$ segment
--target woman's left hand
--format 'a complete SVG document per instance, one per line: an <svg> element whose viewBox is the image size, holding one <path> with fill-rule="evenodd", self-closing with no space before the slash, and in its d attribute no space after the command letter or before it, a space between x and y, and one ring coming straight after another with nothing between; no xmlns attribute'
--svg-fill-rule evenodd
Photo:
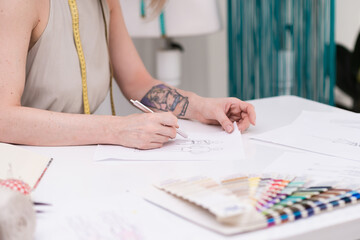
<svg viewBox="0 0 360 240"><path fill-rule="evenodd" d="M197 113L198 113L196 118L201 122L208 124L221 125L226 132L230 133L234 130L233 127L233 122L237 121L237 125L240 131L243 132L251 125L249 124L255 125L256 121L256 114L253 105L236 98L201 98L201 104L198 105Z"/></svg>

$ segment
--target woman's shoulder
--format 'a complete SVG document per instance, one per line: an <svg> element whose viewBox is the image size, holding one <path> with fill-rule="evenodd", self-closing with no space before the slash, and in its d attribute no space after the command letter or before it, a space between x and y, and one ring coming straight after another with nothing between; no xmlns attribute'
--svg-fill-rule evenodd
<svg viewBox="0 0 360 240"><path fill-rule="evenodd" d="M30 48L32 44L35 44L45 30L46 27L49 19L50 11L50 0L29 0L35 2L36 14L36 22L34 28L32 32Z"/></svg>
<svg viewBox="0 0 360 240"><path fill-rule="evenodd" d="M45 29L48 21L50 10L50 0L0 0L0 21L9 26L12 26L21 31L25 30L26 32L31 31L30 42L29 50L33 46L39 38ZM14 22L22 27L13 26Z"/></svg>
<svg viewBox="0 0 360 240"><path fill-rule="evenodd" d="M35 20L38 13L39 1L37 0L10 0L12 1L6 0L0 0L0 17L4 20L13 20L17 19L21 21L22 20Z"/></svg>
<svg viewBox="0 0 360 240"><path fill-rule="evenodd" d="M17 33L23 33L23 34L31 32L31 33L38 23L39 15L39 0L0 0L0 29L4 30L3 33L7 35L9 34L17 36Z"/></svg>

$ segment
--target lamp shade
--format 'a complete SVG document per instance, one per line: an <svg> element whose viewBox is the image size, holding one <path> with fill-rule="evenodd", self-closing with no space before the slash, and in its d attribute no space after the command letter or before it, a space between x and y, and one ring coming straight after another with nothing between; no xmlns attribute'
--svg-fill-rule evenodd
<svg viewBox="0 0 360 240"><path fill-rule="evenodd" d="M183 37L208 34L221 30L221 22L217 4L217 0L168 0L164 10L164 19L167 37ZM159 20L157 17L150 19L141 17L140 12L141 6L141 0L119 0L122 7L122 10L126 25L128 29L130 36L136 38L156 38L161 36L161 32Z"/></svg>

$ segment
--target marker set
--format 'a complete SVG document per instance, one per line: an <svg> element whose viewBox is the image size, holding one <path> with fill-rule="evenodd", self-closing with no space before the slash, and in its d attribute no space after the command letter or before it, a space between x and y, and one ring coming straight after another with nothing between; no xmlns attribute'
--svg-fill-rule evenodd
<svg viewBox="0 0 360 240"><path fill-rule="evenodd" d="M208 211L213 214L219 223L236 226L244 223L244 219L255 214L261 223L256 225L263 227L268 227L285 223L312 216L327 211L347 206L356 203L360 200L360 185L351 183L321 182L310 181L305 177L299 177L275 175L236 175L230 176L218 182L210 178L200 176L182 180L178 179L167 180L157 185L158 188L194 204Z"/></svg>

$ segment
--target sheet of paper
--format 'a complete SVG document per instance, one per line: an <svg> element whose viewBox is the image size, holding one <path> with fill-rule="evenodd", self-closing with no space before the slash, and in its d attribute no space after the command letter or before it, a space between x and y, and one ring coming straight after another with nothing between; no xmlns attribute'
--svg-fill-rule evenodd
<svg viewBox="0 0 360 240"><path fill-rule="evenodd" d="M335 127L345 127L349 128L360 129L360 114L347 111L343 110L344 111L330 112L323 112L303 111L301 114L296 120L295 122L302 122L307 121L309 120L317 123L324 124L324 123L329 124Z"/></svg>
<svg viewBox="0 0 360 240"><path fill-rule="evenodd" d="M23 181L28 184L32 188L34 188L51 160L50 158L36 153L20 147L16 146L10 144L0 143L0 152L1 156L0 165L0 179L18 179Z"/></svg>
<svg viewBox="0 0 360 240"><path fill-rule="evenodd" d="M60 239L75 240L116 239L121 239L138 240L143 239L142 233L133 221L136 214L131 214L129 210L134 209L134 203L138 203L139 200L132 199L132 204L128 199L124 194L124 197L109 199L105 198L76 200L67 205L53 205L49 211L37 215L37 222L36 239L51 239L55 240ZM125 205L130 209L125 211Z"/></svg>
<svg viewBox="0 0 360 240"><path fill-rule="evenodd" d="M238 160L244 158L244 153L241 133L235 124L234 126L235 130L230 134L229 134L222 130L207 133L201 132L187 132L189 137L185 139L179 136L165 144L162 148L150 150L139 150L120 146L106 145L99 145L96 150L94 157L95 161L107 160L111 159L118 160L149 160L170 161L193 160Z"/></svg>
<svg viewBox="0 0 360 240"><path fill-rule="evenodd" d="M356 182L360 183L360 163L356 161L338 158L337 157L327 156L311 153L306 152L300 153L290 152L286 152L280 157L269 165L268 167L264 169L264 172L274 173L291 174L297 176L303 175L305 176L309 176L310 179L319 180L326 179L339 181Z"/></svg>
<svg viewBox="0 0 360 240"><path fill-rule="evenodd" d="M360 161L360 128L357 126L360 121L359 115L347 113L342 115L342 116L335 113L319 113L303 112L298 119L291 124L284 127L280 128L254 136L253 139L309 151L318 153Z"/></svg>
<svg viewBox="0 0 360 240"><path fill-rule="evenodd" d="M68 198L68 202L64 202L60 205L53 205L50 210L37 215L37 227L35 235L36 240L120 240L140 240L144 239L148 240L171 239L189 239L189 235L196 239L211 239L208 233L199 228L193 228L190 233L187 231L179 231L179 229L189 229L190 223L146 201L139 196L131 193L123 193L109 196L100 196L93 198Z"/></svg>

